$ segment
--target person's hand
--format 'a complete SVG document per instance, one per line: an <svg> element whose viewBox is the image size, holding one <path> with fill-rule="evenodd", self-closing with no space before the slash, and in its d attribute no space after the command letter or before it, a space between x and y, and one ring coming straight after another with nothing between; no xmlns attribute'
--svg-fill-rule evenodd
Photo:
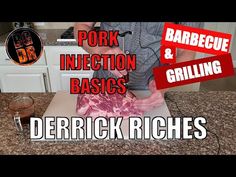
<svg viewBox="0 0 236 177"><path fill-rule="evenodd" d="M109 48L102 49L100 52L102 54L113 54L117 55L120 54L124 54L122 50L118 47L112 48L109 47ZM127 71L125 70L118 71L117 69L113 70L111 70L109 69L110 72L117 77L122 77L126 75L127 75ZM110 67L109 65L108 67Z"/></svg>
<svg viewBox="0 0 236 177"><path fill-rule="evenodd" d="M152 80L149 84L149 89L151 93L152 94L148 97L143 99L139 99L137 98L134 103L134 106L139 109L146 112L147 111L149 111L153 109L162 105L164 101L163 95L165 91L166 90L158 90L156 89L156 85L154 80Z"/></svg>

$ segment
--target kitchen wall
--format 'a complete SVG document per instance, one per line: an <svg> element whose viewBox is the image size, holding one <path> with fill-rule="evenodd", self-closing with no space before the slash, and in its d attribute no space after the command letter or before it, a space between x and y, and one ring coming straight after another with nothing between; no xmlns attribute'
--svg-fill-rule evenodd
<svg viewBox="0 0 236 177"><path fill-rule="evenodd" d="M65 29L69 28L69 27L74 25L74 22L34 22L34 27L37 29Z"/></svg>
<svg viewBox="0 0 236 177"><path fill-rule="evenodd" d="M236 22L205 22L205 24L204 28L207 29L211 30L216 31L227 33L228 33L232 34L231 45L231 50L230 50L233 60L234 68L236 68ZM205 53L204 57L210 56L206 54Z"/></svg>
<svg viewBox="0 0 236 177"><path fill-rule="evenodd" d="M232 40L231 53L233 58L234 64L235 69L236 67L236 28L235 26L234 33L234 37L233 35Z"/></svg>
<svg viewBox="0 0 236 177"><path fill-rule="evenodd" d="M36 29L67 29L72 26L74 26L74 23L76 22L34 22L34 25ZM96 25L96 26L100 25L99 21Z"/></svg>

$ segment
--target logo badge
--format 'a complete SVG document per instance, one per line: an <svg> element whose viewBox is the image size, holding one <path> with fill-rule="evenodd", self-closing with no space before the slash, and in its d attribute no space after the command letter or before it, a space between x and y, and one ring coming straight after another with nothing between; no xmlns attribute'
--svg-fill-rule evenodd
<svg viewBox="0 0 236 177"><path fill-rule="evenodd" d="M43 50L43 46L42 41L38 33L33 30L34 29L28 28L20 28L11 32L8 36L5 43L6 47L6 51L10 59L15 63L22 66L32 65L34 63L41 57Z"/></svg>

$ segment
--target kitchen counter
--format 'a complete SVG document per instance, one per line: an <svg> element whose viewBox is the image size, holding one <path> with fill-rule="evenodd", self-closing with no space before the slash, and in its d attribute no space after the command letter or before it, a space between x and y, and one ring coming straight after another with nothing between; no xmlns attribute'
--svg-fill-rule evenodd
<svg viewBox="0 0 236 177"><path fill-rule="evenodd" d="M39 35L40 35L44 45L47 46L76 46L77 44L77 42L57 42L57 39L59 39L62 33L66 31L66 29L40 29L35 31L39 33ZM6 34L0 35L0 46L4 46L5 45L5 41L8 35L8 33Z"/></svg>
<svg viewBox="0 0 236 177"><path fill-rule="evenodd" d="M133 141L122 140L117 141L105 140L70 142L31 142L29 138L29 127L25 125L24 135L17 134L14 124L8 109L9 101L19 94L13 93L0 93L0 154L79 154L77 155L84 154L217 154L218 147L217 138L214 134L209 133L205 140L179 140L157 141L149 141L145 140ZM166 101L172 116L181 116L181 114L177 108L178 107L185 116L204 116L207 120L207 129L218 135L220 144L220 154L236 154L236 92L223 91L219 92L172 92L167 93L168 98ZM55 94L53 93L27 93L27 95L31 95L35 100L36 107L35 111L36 117L41 117ZM176 101L180 100L177 104L172 101Z"/></svg>

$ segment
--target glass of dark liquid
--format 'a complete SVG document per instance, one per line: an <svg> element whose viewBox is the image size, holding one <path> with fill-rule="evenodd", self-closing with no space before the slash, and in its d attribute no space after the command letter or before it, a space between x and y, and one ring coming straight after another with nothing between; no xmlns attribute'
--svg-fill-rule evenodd
<svg viewBox="0 0 236 177"><path fill-rule="evenodd" d="M9 105L9 109L13 118L15 125L18 131L23 131L22 124L29 124L30 122L30 117L34 117L35 113L34 106L34 101L32 97L28 96L18 96L12 100Z"/></svg>

